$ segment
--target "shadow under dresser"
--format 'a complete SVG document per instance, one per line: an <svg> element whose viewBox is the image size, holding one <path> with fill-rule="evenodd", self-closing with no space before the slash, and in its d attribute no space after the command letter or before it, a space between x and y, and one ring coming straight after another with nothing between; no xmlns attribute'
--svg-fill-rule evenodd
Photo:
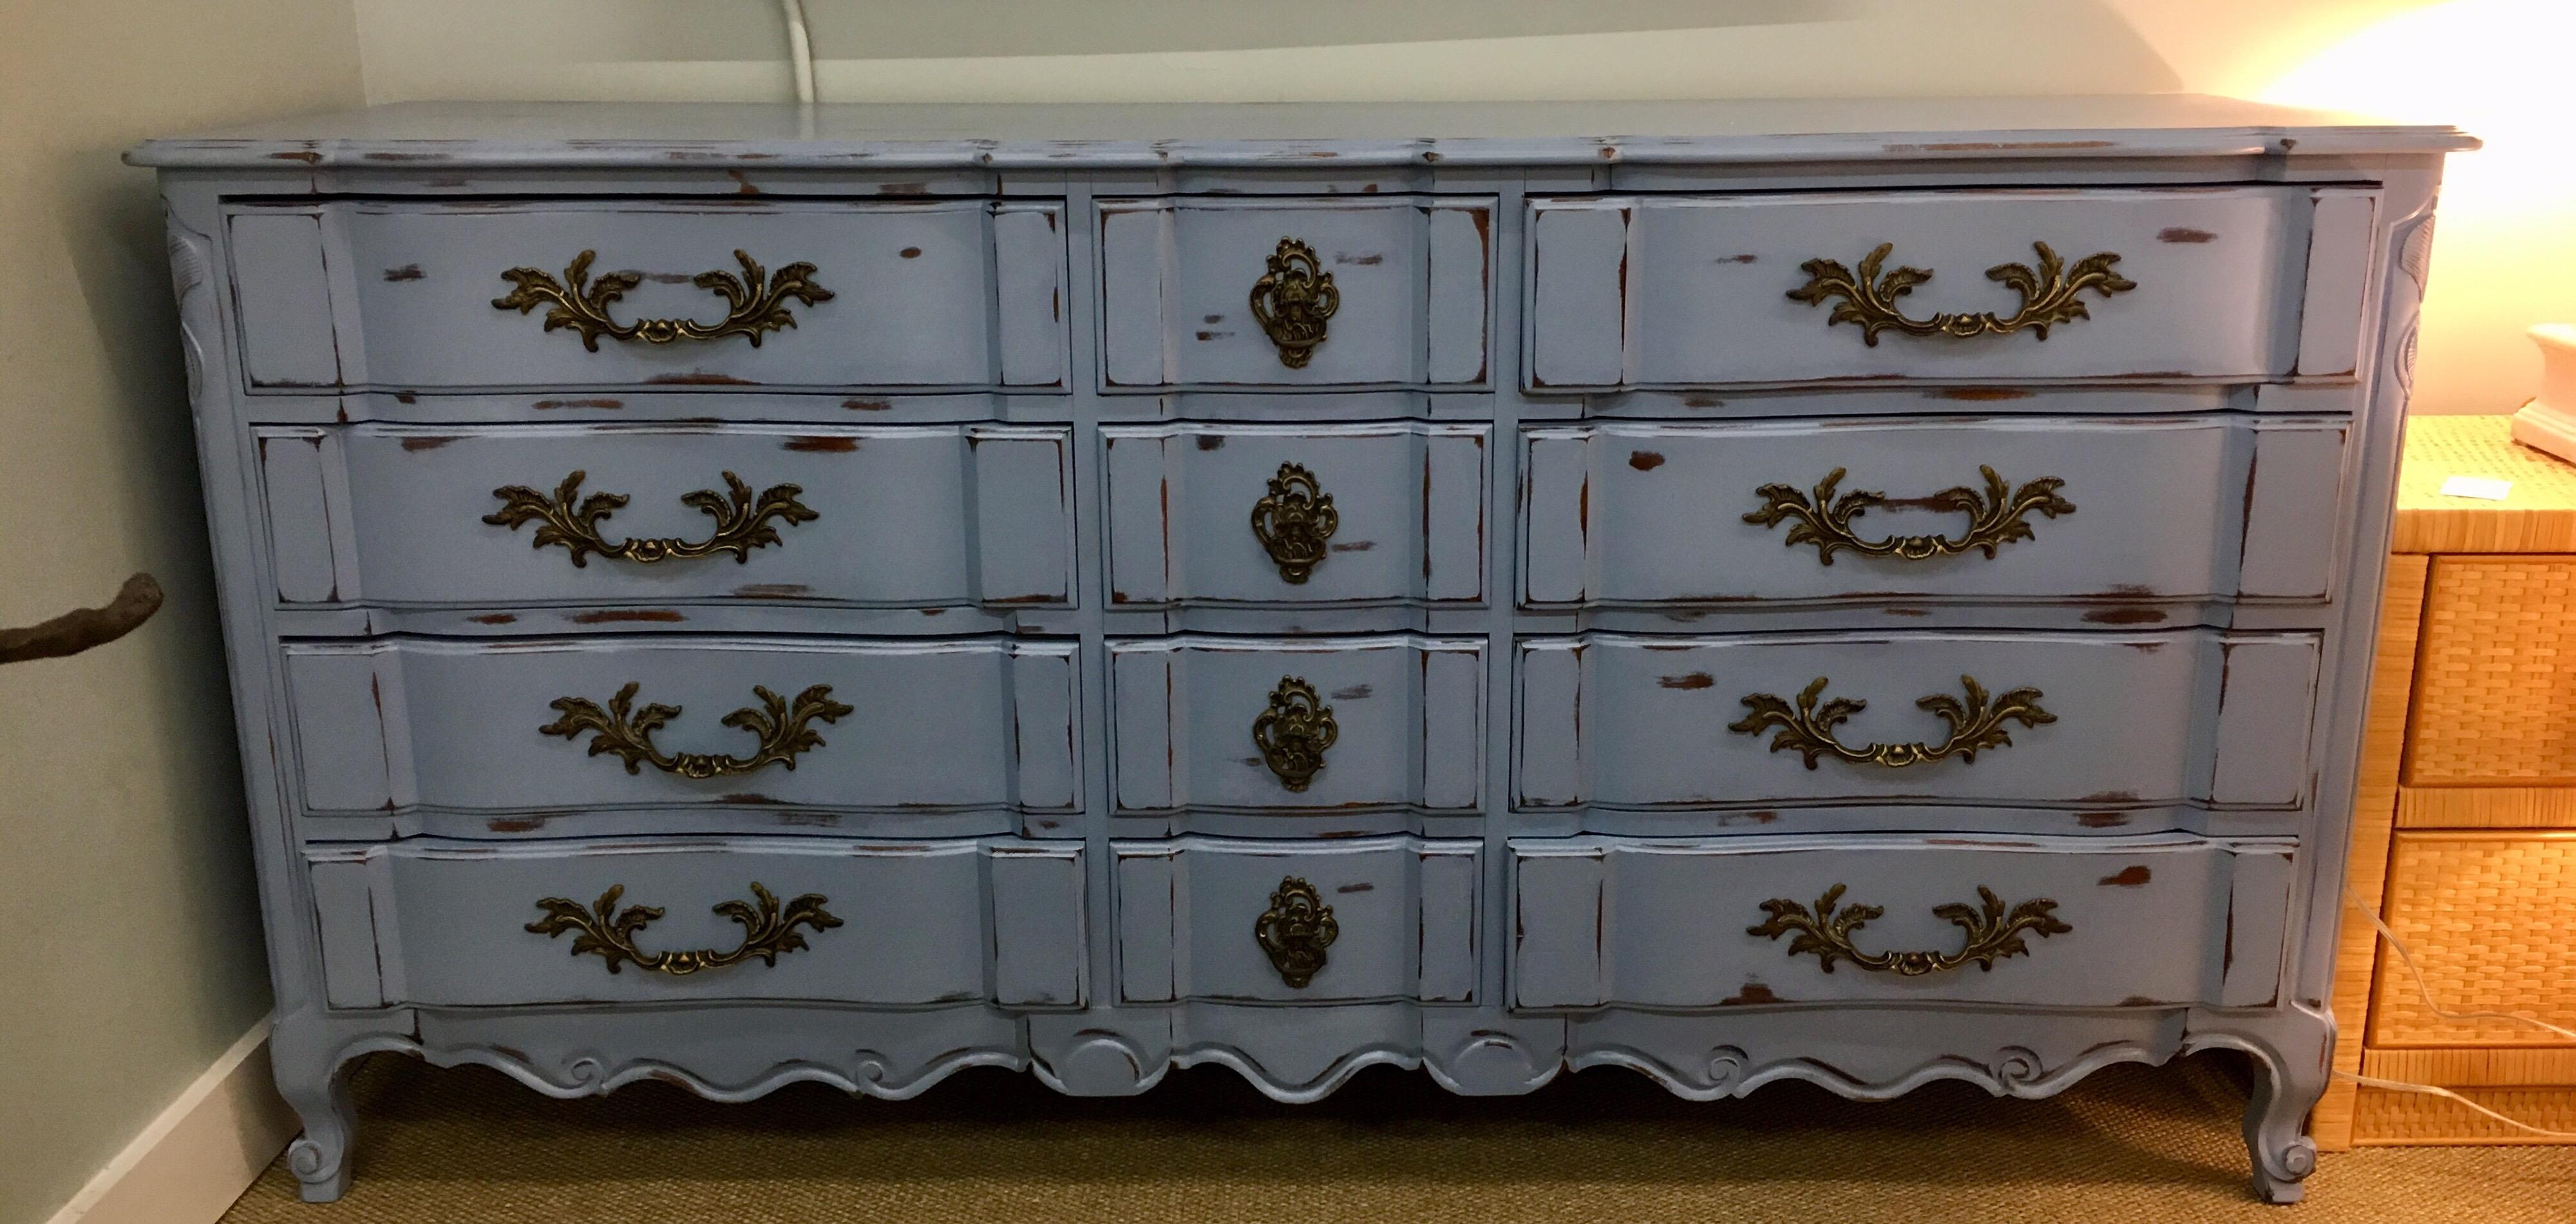
<svg viewBox="0 0 2576 1224"><path fill-rule="evenodd" d="M565 1097L656 1077L736 1100L800 1079L904 1098L969 1064L1022 1068L1073 1094L1142 1092L1174 1065L1220 1063L1282 1101L1316 1100L1371 1063L1421 1068L1460 1093L1525 1093L1570 1067L1627 1066L1699 1099L1793 1078L1876 1099L1943 1077L2040 1097L2105 1064L2232 1048L2260 1070L2246 1131L2261 1195L2297 1198L2334 1036L2329 981L2396 453L2441 157L2468 139L2199 97L1940 102L1121 107L398 106L141 147L163 179L279 1002L274 1065L307 1130L289 1155L309 1199L336 1198L352 1169L343 1064L373 1050L487 1065Z"/></svg>

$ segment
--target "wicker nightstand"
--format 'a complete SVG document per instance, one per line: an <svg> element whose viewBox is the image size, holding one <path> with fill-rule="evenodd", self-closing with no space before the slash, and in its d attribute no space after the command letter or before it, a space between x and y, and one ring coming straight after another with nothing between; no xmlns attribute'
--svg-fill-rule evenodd
<svg viewBox="0 0 2576 1224"><path fill-rule="evenodd" d="M2576 1007L2576 783L2576 467L2511 442L2505 416L2416 418L2407 434L2350 863L2349 887L2413 947L2437 1000L2449 1011L2520 1010L2564 1023ZM2576 1045L2505 1021L2452 1025L2426 1011L2405 968L2359 917L2348 915L2340 939L2335 1010L2341 1022L2336 1069L2448 1088L2539 1127L2576 1130ZM2335 1084L2317 1108L2316 1139L2327 1150L2364 1145L2543 1142L2441 1098ZM2513 482L2502 502L2440 495L2450 476L2489 476Z"/></svg>

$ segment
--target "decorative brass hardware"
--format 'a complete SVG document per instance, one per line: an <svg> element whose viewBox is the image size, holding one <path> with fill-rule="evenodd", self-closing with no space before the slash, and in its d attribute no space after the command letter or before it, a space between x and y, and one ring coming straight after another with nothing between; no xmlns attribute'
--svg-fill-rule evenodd
<svg viewBox="0 0 2576 1224"><path fill-rule="evenodd" d="M732 899L713 906L713 911L744 926L743 943L729 952L706 949L643 953L632 939L648 922L665 916L662 907L636 905L616 910L624 885L612 885L588 911L569 899L549 897L535 902L546 916L525 926L527 931L552 937L568 930L578 932L570 950L574 957L597 953L613 975L621 972L623 962L632 961L641 969L679 976L730 966L756 957L772 968L780 955L810 947L796 927L807 926L818 932L844 924L823 908L826 896L810 893L795 897L782 911L778 898L757 881L749 884L758 905Z"/></svg>
<svg viewBox="0 0 2576 1224"><path fill-rule="evenodd" d="M759 493L756 501L748 485L731 471L722 472L729 494L704 489L682 495L680 501L716 519L716 530L707 540L694 542L671 538L631 538L613 545L602 538L599 523L630 500L624 493L594 493L576 503L586 471L574 470L549 497L528 486L503 486L492 492L505 503L503 509L483 517L482 522L515 530L530 521L539 522L532 544L538 550L557 543L568 549L575 567L586 567L586 554L595 552L607 558L645 563L699 558L730 551L744 564L751 549L783 543L778 531L766 521L774 517L792 525L817 520L820 515L797 500L803 490L796 484L777 484Z"/></svg>
<svg viewBox="0 0 2576 1224"><path fill-rule="evenodd" d="M2091 317L2078 292L2089 288L2104 298L2136 288L2135 284L2110 269L2122 257L2109 251L2087 256L2070 270L2047 243L2033 243L2041 265L2037 271L2019 263L2000 264L1987 270L1986 277L2014 288L2023 299L2020 308L2008 317L1988 312L1940 312L1925 320L1904 316L1895 301L1932 277L1932 272L1903 265L1881 277L1878 271L1894 244L1882 243L1860 262L1857 276L1834 259L1810 259L1800 266L1811 280L1786 296L1813 306L1834 297L1842 299L1829 316L1828 325L1849 322L1862 326L1866 345L1876 347L1880 331L1891 328L1910 335L1944 335L1961 338L2031 329L2044 342L2052 326Z"/></svg>
<svg viewBox="0 0 2576 1224"><path fill-rule="evenodd" d="M1782 934L1796 932L1787 950L1790 957L1813 952L1829 974L1839 958L1866 970L1916 977L1959 968L1972 962L1989 972L1995 960L2029 953L2020 933L2027 930L2044 937L2073 930L2053 915L2057 902L2046 898L2026 901L2006 912L2003 902L1988 887L1978 887L1982 910L1960 902L1935 906L1932 913L1961 927L1967 938L1957 953L1926 951L1861 952L1851 943L1850 934L1884 913L1883 907L1855 904L1837 912L1836 904L1846 887L1838 882L1817 899L1814 912L1790 899L1770 899L1759 906L1769 916L1763 923L1746 928L1748 934L1775 939Z"/></svg>
<svg viewBox="0 0 2576 1224"><path fill-rule="evenodd" d="M1276 347L1283 366L1302 369L1308 365L1313 349L1327 338L1327 321L1338 309L1339 295L1331 273L1322 270L1314 249L1297 239L1284 237L1266 263L1266 271L1251 290L1249 298L1251 312Z"/></svg>
<svg viewBox="0 0 2576 1224"><path fill-rule="evenodd" d="M1822 564L1831 566L1835 551L1848 548L1860 555L1922 560L1980 550L1991 560L2001 544L2036 538L2027 516L2035 512L2053 519L2077 509L2057 494L2064 480L2045 476L2010 490L1993 468L1981 465L1985 490L1960 485L1937 492L1917 503L1931 509L1964 513L1971 518L1967 532L1956 538L1933 535L1893 536L1873 542L1859 538L1850 523L1872 507L1892 504L1882 492L1856 490L1836 498L1835 490L1846 469L1834 468L1808 495L1787 484L1767 484L1755 490L1766 501L1761 509L1742 515L1745 522L1767 526L1794 519L1784 545L1815 544Z"/></svg>
<svg viewBox="0 0 2576 1224"><path fill-rule="evenodd" d="M1252 724L1252 738L1268 767L1291 792L1305 792L1314 775L1324 766L1324 754L1337 741L1338 729L1330 707L1322 704L1317 690L1302 678L1285 676L1270 695L1267 709Z"/></svg>
<svg viewBox="0 0 2576 1224"><path fill-rule="evenodd" d="M1794 749L1802 754L1807 769L1815 770L1819 756L1828 754L1847 761L1899 768L1932 762L1954 755L1971 764L1977 751L2012 744L2002 724L2009 719L2031 728L2057 719L2035 703L2042 694L2035 688L2017 688L2001 694L1990 707L1986 689L1973 677L1962 675L1967 704L1941 693L1918 699L1917 706L1935 714L1951 726L1949 736L1939 745L1920 743L1871 744L1856 749L1837 742L1831 729L1866 708L1865 701L1838 697L1818 707L1817 699L1829 682L1820 676L1798 695L1795 712L1778 695L1751 693L1740 700L1753 711L1728 730L1758 736L1768 727L1780 727L1769 750Z"/></svg>
<svg viewBox="0 0 2576 1224"><path fill-rule="evenodd" d="M665 753L650 741L652 733L682 712L681 707L653 704L632 711L631 702L641 685L631 681L617 692L606 710L586 699L566 696L549 703L562 717L538 729L541 734L577 739L585 730L594 733L588 755L615 754L624 760L627 772L634 775L642 764L695 780L750 773L774 763L794 771L798 755L825 743L807 724L817 717L828 724L853 711L853 707L830 699L831 685L813 685L798 695L791 706L765 687L753 686L763 706L738 709L720 719L721 725L748 731L758 737L757 751L747 758L703 753Z"/></svg>
<svg viewBox="0 0 2576 1224"><path fill-rule="evenodd" d="M661 345L683 340L710 340L738 334L759 348L765 332L797 326L785 300L794 298L810 306L835 297L810 279L818 268L810 262L789 263L771 276L743 250L734 251L744 275L718 270L699 273L691 283L722 296L729 305L726 318L710 325L684 319L644 319L621 325L608 315L609 307L642 282L641 273L608 272L591 282L588 272L596 251L584 250L566 267L563 282L539 268L519 267L500 273L515 288L492 303L495 308L527 314L540 304L549 304L543 331L571 328L579 332L587 350L597 353L599 337Z"/></svg>
<svg viewBox="0 0 2576 1224"><path fill-rule="evenodd" d="M1286 985L1301 990L1326 963L1326 949L1337 940L1338 926L1331 907L1322 904L1318 890L1301 877L1284 877L1270 898L1270 908L1256 921L1256 938Z"/></svg>
<svg viewBox="0 0 2576 1224"><path fill-rule="evenodd" d="M1267 492L1251 509L1250 526L1288 584L1306 584L1313 569L1327 558L1327 542L1338 531L1338 514L1331 495L1323 492L1312 473L1300 464L1284 463L1267 483Z"/></svg>

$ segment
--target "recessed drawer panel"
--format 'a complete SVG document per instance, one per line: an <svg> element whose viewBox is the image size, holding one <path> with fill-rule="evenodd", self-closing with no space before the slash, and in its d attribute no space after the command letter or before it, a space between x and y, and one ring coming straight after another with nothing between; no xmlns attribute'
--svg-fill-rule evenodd
<svg viewBox="0 0 2576 1224"><path fill-rule="evenodd" d="M1636 808L1928 801L2002 805L2292 807L2304 798L2319 644L2315 634L2188 631L2145 633L1919 632L1649 637L1601 633L1520 642L1516 778L1519 806Z"/></svg>
<svg viewBox="0 0 2576 1224"><path fill-rule="evenodd" d="M2331 560L2348 423L2338 418L2194 417L2099 419L1791 421L1735 424L1601 424L1534 428L1526 431L1524 605L1695 605L1900 598L2142 602L2238 598L2321 601L2332 585Z"/></svg>
<svg viewBox="0 0 2576 1224"><path fill-rule="evenodd" d="M2071 378L2243 379L2352 373L2362 302L2345 267L2365 254L2375 198L2361 189L2253 186L2185 189L1949 191L1554 197L1529 203L1529 382L1534 388L1569 389L1902 378L1982 381ZM2321 261L2314 300L2308 296L2310 258Z"/></svg>
<svg viewBox="0 0 2576 1224"><path fill-rule="evenodd" d="M1511 986L1514 1007L1529 1008L1637 1007L1690 1008L1824 1002L1963 1002L2076 1007L2259 1006L2276 997L2295 861L2288 839L1887 837L1862 838L1514 839Z"/></svg>
<svg viewBox="0 0 2576 1224"><path fill-rule="evenodd" d="M373 815L416 809L493 813L617 809L702 809L755 804L859 812L1068 811L1079 807L1073 642L1040 639L826 639L649 636L456 640L406 636L351 642L289 642L283 650L307 813Z"/></svg>
<svg viewBox="0 0 2576 1224"><path fill-rule="evenodd" d="M1278 426L1197 424L1103 427L1108 465L1108 508L1112 606L1185 604L1478 603L1483 599L1489 425L1412 423Z"/></svg>
<svg viewBox="0 0 2576 1224"><path fill-rule="evenodd" d="M1308 199L1151 198L1102 200L1099 205L1104 306L1105 382L1110 387L1478 384L1486 381L1492 199L1389 195Z"/></svg>
<svg viewBox="0 0 2576 1224"><path fill-rule="evenodd" d="M1313 1003L1395 999L1463 1003L1476 999L1481 842L1400 837L1357 839L1326 844L1184 837L1167 841L1113 841L1120 996L1127 1003L1155 1003L1194 999L1275 1003Z"/></svg>
<svg viewBox="0 0 2576 1224"><path fill-rule="evenodd" d="M391 607L807 601L868 606L1014 606L1070 603L1074 586L1069 432L1061 428L986 425L853 428L730 425L627 427L529 426L439 428L379 426L263 429L259 440L282 603L350 603Z"/></svg>
<svg viewBox="0 0 2576 1224"><path fill-rule="evenodd" d="M812 839L742 839L496 845L436 840L316 851L311 866L329 997L332 1006L504 1006L760 999L910 1005L986 1003L1006 1007L1073 1007L1085 1002L1084 881L1081 843L992 839L895 843Z"/></svg>
<svg viewBox="0 0 2576 1224"><path fill-rule="evenodd" d="M1476 809L1483 794L1484 639L1399 634L1367 637L1243 638L1196 635L1110 642L1114 789L1120 811L1324 812L1377 808Z"/></svg>
<svg viewBox="0 0 2576 1224"><path fill-rule="evenodd" d="M678 201L554 200L458 203L378 200L239 209L228 218L248 381L254 389L349 386L427 389L539 387L1061 387L1066 381L1063 208L1060 202L965 199L858 202L707 198Z"/></svg>

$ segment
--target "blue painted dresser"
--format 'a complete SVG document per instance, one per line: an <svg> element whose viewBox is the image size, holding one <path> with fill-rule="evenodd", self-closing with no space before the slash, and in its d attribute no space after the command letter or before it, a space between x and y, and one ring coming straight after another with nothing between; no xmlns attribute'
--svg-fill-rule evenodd
<svg viewBox="0 0 2576 1224"><path fill-rule="evenodd" d="M1461 1093L1525 1093L1568 1068L1623 1065L1701 1099L1795 1077L1874 1099L1941 1077L2038 1097L2106 1063L2231 1047L2263 1072L2246 1128L2259 1192L2294 1199L2315 1158L2303 1121L2328 1075L2328 976L2399 425L2448 129L2378 127L2201 98L2048 101L1300 107L405 106L143 146L163 180L279 1002L274 1063L307 1128L290 1157L311 1199L336 1197L351 1171L343 1064L372 1050L491 1065L559 1097L660 1077L730 1100L806 1079L903 1098L970 1064L1025 1068L1069 1093L1140 1092L1177 1064L1222 1063L1281 1100L1315 1100L1370 1063L1422 1068Z"/></svg>

